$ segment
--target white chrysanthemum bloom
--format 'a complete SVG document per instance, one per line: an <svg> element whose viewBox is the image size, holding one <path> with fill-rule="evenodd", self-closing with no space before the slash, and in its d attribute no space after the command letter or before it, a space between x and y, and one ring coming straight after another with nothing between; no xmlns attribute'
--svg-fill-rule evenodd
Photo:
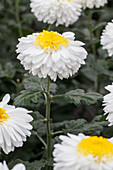
<svg viewBox="0 0 113 170"><path fill-rule="evenodd" d="M108 50L109 56L112 56L113 54L113 19L112 22L109 22L106 27L102 34L101 39L101 45L104 47L102 48Z"/></svg>
<svg viewBox="0 0 113 170"><path fill-rule="evenodd" d="M80 0L31 0L31 10L34 14L38 20L39 21L43 21L45 23L52 24L56 23L56 26L60 25L65 24L66 28L67 27L71 24L72 24L77 21L79 17L81 14L81 10L82 6L80 2Z"/></svg>
<svg viewBox="0 0 113 170"><path fill-rule="evenodd" d="M112 85L109 85L104 88L110 92L110 93L104 96L104 99L103 104L104 102L103 106L105 106L104 109L105 115L108 114L107 119L110 123L109 126L113 125L113 82Z"/></svg>
<svg viewBox="0 0 113 170"><path fill-rule="evenodd" d="M20 163L16 165L10 170L26 170L25 166L23 165L25 164ZM9 169L5 161L4 160L3 165L0 161L0 170L9 170Z"/></svg>
<svg viewBox="0 0 113 170"><path fill-rule="evenodd" d="M79 41L74 41L74 33L70 32L66 32L62 34L62 35L56 32L52 31L46 31L44 30L43 32L30 35L29 34L26 38L24 37L19 39L20 42L17 46L17 53L20 53L17 58L20 60L22 65L24 66L25 70L29 70L34 76L38 75L39 78L45 78L49 75L52 80L56 81L57 77L57 75L60 79L67 78L71 76L77 72L81 66L81 64L85 64L84 58L85 59L87 55L86 51L82 46L85 44Z"/></svg>
<svg viewBox="0 0 113 170"><path fill-rule="evenodd" d="M69 136L60 136L60 138L62 142L61 144L57 144L55 145L55 149L53 153L55 163L54 166L54 170L113 170L113 138L109 139L101 137L94 136L90 137L80 134L78 136L70 134L67 135Z"/></svg>
<svg viewBox="0 0 113 170"><path fill-rule="evenodd" d="M26 141L26 137L31 135L30 129L31 131L32 127L29 122L30 122L34 119L31 116L26 113L30 113L32 111L29 111L23 108L15 108L15 106L10 105L6 104L8 103L10 99L10 95L8 94L6 94L2 101L0 103L0 146L7 155L10 151L14 151L14 147L21 147L23 145L23 141Z"/></svg>
<svg viewBox="0 0 113 170"><path fill-rule="evenodd" d="M102 7L103 6L107 3L108 0L80 0L82 5L84 9L87 8L91 8L91 9L95 7L98 8Z"/></svg>

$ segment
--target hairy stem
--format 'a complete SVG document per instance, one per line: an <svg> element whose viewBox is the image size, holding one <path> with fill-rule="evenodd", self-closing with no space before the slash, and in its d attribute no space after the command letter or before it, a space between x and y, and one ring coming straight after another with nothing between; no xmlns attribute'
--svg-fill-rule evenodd
<svg viewBox="0 0 113 170"><path fill-rule="evenodd" d="M47 148L46 155L47 163L48 163L51 156L51 139L52 135L51 137L50 123L50 112L51 100L49 92L50 81L50 77L48 77L47 91L46 106L46 126L47 140ZM47 164L46 170L50 170L51 168L51 166L50 168Z"/></svg>

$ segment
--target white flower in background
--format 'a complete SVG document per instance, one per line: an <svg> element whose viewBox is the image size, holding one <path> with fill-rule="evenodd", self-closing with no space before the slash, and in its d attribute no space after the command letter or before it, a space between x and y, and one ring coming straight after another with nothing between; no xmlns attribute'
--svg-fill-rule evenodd
<svg viewBox="0 0 113 170"><path fill-rule="evenodd" d="M109 85L104 88L110 92L110 93L104 96L104 99L103 104L104 102L103 106L105 106L104 109L105 114L108 114L107 119L110 123L109 126L113 125L113 82L112 85Z"/></svg>
<svg viewBox="0 0 113 170"><path fill-rule="evenodd" d="M84 8L95 8L93 7L99 8L103 6L107 3L108 0L80 0L83 7Z"/></svg>
<svg viewBox="0 0 113 170"><path fill-rule="evenodd" d="M101 45L104 47L102 48L108 50L109 56L112 56L113 54L113 19L112 22L109 22L106 27L102 34L101 39Z"/></svg>
<svg viewBox="0 0 113 170"><path fill-rule="evenodd" d="M101 137L94 136L90 137L80 134L78 136L70 134L67 135L69 136L60 136L61 142L62 140L61 144L57 144L54 146L55 148L53 152L54 160L57 163L54 163L54 170L113 170L113 138L109 139Z"/></svg>
<svg viewBox="0 0 113 170"><path fill-rule="evenodd" d="M44 29L44 31L40 33L36 33L19 39L19 43L17 46L17 53L20 53L17 58L20 60L22 65L24 66L25 70L29 70L35 76L36 74L40 78L45 78L49 75L52 80L56 81L57 77L57 75L60 79L67 78L71 76L77 72L81 66L81 64L85 64L84 58L85 60L87 55L86 51L82 46L85 44L79 41L74 41L74 33L70 32L66 32L62 34L62 35L56 32L52 31L45 31Z"/></svg>
<svg viewBox="0 0 113 170"><path fill-rule="evenodd" d="M16 165L10 170L26 170L25 166L23 165L25 164L20 163ZM3 165L0 161L0 170L9 170L9 169L5 161L4 160Z"/></svg>
<svg viewBox="0 0 113 170"><path fill-rule="evenodd" d="M81 10L82 6L80 2L80 0L31 0L31 10L34 14L38 20L39 21L44 21L42 22L52 24L56 23L56 26L60 25L65 24L66 28L67 27L71 24L72 24L77 21L79 17L81 14Z"/></svg>
<svg viewBox="0 0 113 170"><path fill-rule="evenodd" d="M15 108L15 106L10 105L6 104L8 103L10 99L10 95L8 94L6 94L2 101L0 103L0 146L7 155L10 151L14 151L14 147L21 147L23 145L23 141L26 141L26 137L31 135L30 131L32 128L32 127L29 122L31 122L33 119L30 115L26 114L32 112L22 108Z"/></svg>

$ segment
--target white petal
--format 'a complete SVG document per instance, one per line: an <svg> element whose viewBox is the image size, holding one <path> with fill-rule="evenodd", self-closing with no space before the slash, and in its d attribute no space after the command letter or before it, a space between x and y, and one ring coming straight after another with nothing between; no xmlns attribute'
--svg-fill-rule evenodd
<svg viewBox="0 0 113 170"><path fill-rule="evenodd" d="M3 105L6 105L10 100L10 95L8 94L6 94L3 98L1 102L0 101L0 106L1 108L5 106Z"/></svg>
<svg viewBox="0 0 113 170"><path fill-rule="evenodd" d="M20 164L15 165L12 170L26 170L26 169L24 165L20 163Z"/></svg>

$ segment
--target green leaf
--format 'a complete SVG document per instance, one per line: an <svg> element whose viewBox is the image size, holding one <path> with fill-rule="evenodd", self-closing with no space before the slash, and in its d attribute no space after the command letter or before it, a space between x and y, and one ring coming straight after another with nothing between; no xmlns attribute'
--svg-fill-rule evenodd
<svg viewBox="0 0 113 170"><path fill-rule="evenodd" d="M92 66L88 66L83 69L82 70L83 75L87 77L87 78L93 82L96 82L97 78L97 73ZM92 77L92 75L93 75L93 76Z"/></svg>
<svg viewBox="0 0 113 170"><path fill-rule="evenodd" d="M51 123L51 129L53 129L55 131L60 130L66 126L64 125L68 122L66 121L61 121L63 122Z"/></svg>
<svg viewBox="0 0 113 170"><path fill-rule="evenodd" d="M78 89L76 90L74 90L70 91L63 95L65 99L71 103L74 103L76 105L80 105L81 103L89 105L95 104L97 101L97 100L101 100L103 97L101 94L97 93L85 93L84 90Z"/></svg>
<svg viewBox="0 0 113 170"><path fill-rule="evenodd" d="M44 92L47 88L47 79L41 79L36 76L31 76L27 78L23 81L24 88L28 90L28 89L32 90L41 91L43 90ZM50 92L55 93L57 89L57 85L54 83L50 83Z"/></svg>
<svg viewBox="0 0 113 170"><path fill-rule="evenodd" d="M64 134L71 133L77 135L80 133L82 133L86 135L97 135L97 136L101 134L103 130L103 128L107 126L108 124L108 122L104 121L98 122L100 121L95 122L87 123L87 121L83 119L77 119L79 120L74 120L68 121L65 125L65 129L63 129Z"/></svg>
<svg viewBox="0 0 113 170"><path fill-rule="evenodd" d="M21 94L14 99L14 105L19 106L26 106L30 104L32 103L30 102L35 103L41 102L42 98L42 94L40 92L27 90L24 90L20 92L23 94Z"/></svg>
<svg viewBox="0 0 113 170"><path fill-rule="evenodd" d="M84 125L87 121L84 119L77 119L79 120L75 120L67 121L67 123L65 125L65 129L63 129L63 131L65 134L70 133L78 134L80 132Z"/></svg>
<svg viewBox="0 0 113 170"><path fill-rule="evenodd" d="M39 136L42 136L46 134L46 127L44 121L45 118L38 112L34 112L33 114L35 115L35 118L33 122L32 123L33 126L35 131L37 132Z"/></svg>
<svg viewBox="0 0 113 170"><path fill-rule="evenodd" d="M6 77L11 78L13 78L15 74L16 71L14 67L11 63L6 63L5 68L4 66L4 70L1 64L0 67L0 78Z"/></svg>
<svg viewBox="0 0 113 170"><path fill-rule="evenodd" d="M96 136L100 136L105 126L106 127L108 124L108 122L104 121L100 122L97 122L91 123L84 125L82 132L83 133L87 135L91 135L94 136L95 135Z"/></svg>
<svg viewBox="0 0 113 170"><path fill-rule="evenodd" d="M47 162L43 159L39 161L35 161L31 163L27 161L24 162L24 161L18 159L14 161L12 161L9 165L9 167L12 168L17 164L19 163L23 163L26 167L26 170L40 170L45 167L46 163Z"/></svg>
<svg viewBox="0 0 113 170"><path fill-rule="evenodd" d="M35 90L39 91L43 90L43 88L41 84L41 79L40 79L36 76L31 76L27 78L23 81L24 88L28 90Z"/></svg>
<svg viewBox="0 0 113 170"><path fill-rule="evenodd" d="M100 29L104 27L105 25L106 27L106 22L102 22L98 24L94 27L93 31L97 31L95 30Z"/></svg>

